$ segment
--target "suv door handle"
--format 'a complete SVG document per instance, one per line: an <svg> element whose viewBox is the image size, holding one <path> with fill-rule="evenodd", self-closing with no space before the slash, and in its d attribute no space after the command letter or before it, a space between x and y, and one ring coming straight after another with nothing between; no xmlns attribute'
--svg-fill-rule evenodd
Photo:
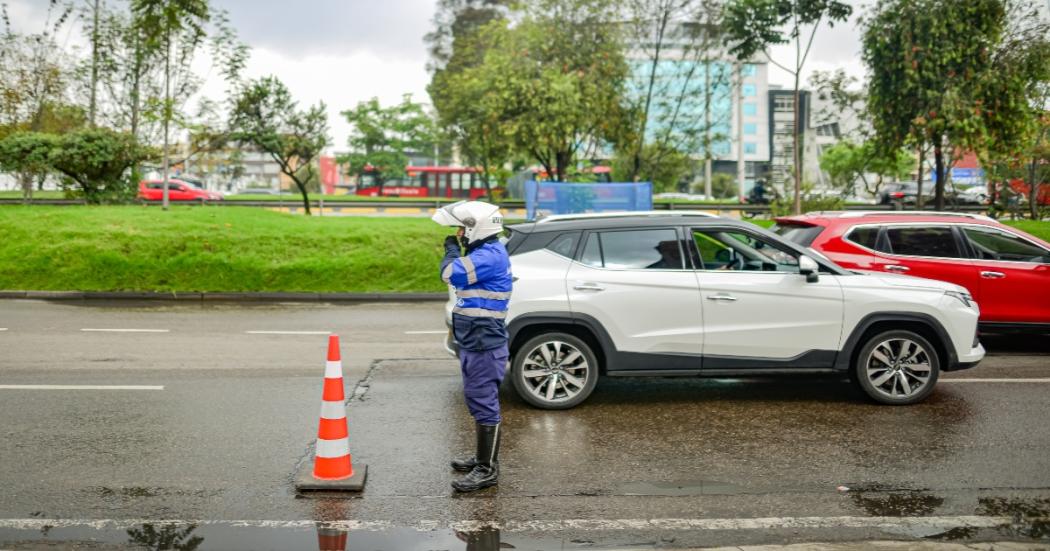
<svg viewBox="0 0 1050 551"><path fill-rule="evenodd" d="M723 293L719 293L721 294L708 295L706 300L718 301L733 302L738 300L737 298L731 295Z"/></svg>
<svg viewBox="0 0 1050 551"><path fill-rule="evenodd" d="M911 270L907 267L902 265L887 265L883 267L887 271L898 272L902 273Z"/></svg>
<svg viewBox="0 0 1050 551"><path fill-rule="evenodd" d="M1006 277L1005 273L993 271L981 271L980 274L982 278L995 279L1001 279Z"/></svg>
<svg viewBox="0 0 1050 551"><path fill-rule="evenodd" d="M582 283L578 283L572 287L576 290L585 291L596 291L596 292L605 290L605 287L599 285L594 283L588 282L584 282Z"/></svg>

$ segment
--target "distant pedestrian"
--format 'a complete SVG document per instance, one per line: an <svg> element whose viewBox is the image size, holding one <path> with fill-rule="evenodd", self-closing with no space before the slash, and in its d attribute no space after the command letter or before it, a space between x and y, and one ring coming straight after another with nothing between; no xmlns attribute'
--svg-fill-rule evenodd
<svg viewBox="0 0 1050 551"><path fill-rule="evenodd" d="M502 216L497 206L478 201L462 201L437 210L432 219L441 225L459 227L456 235L446 237L444 244L446 253L441 263L440 271L442 280L456 288L457 303L452 312L453 335L458 346L465 400L470 413L476 421L476 453L472 458L453 459L451 468L468 474L452 483L453 488L464 493L497 485L499 471L498 456L501 436L500 423L499 387L505 374L509 353L505 323L512 286L509 256L499 237L502 230ZM466 248L466 255L462 255L461 248Z"/></svg>

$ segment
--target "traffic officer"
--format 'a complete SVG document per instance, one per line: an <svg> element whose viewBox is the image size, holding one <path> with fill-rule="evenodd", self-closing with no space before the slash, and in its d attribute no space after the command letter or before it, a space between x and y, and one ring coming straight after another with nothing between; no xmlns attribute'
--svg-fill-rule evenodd
<svg viewBox="0 0 1050 551"><path fill-rule="evenodd" d="M459 227L456 235L445 238L445 254L440 267L441 279L456 288L457 301L452 313L453 335L458 345L465 400L470 413L476 421L476 454L472 457L452 460L451 468L468 474L451 484L457 491L471 492L497 484L501 418L498 391L505 373L508 356L508 334L504 323L512 288L512 278L508 253L499 239L502 228L502 216L497 206L478 201L460 201L437 210L432 219L442 225ZM461 255L461 247L466 248L466 255Z"/></svg>

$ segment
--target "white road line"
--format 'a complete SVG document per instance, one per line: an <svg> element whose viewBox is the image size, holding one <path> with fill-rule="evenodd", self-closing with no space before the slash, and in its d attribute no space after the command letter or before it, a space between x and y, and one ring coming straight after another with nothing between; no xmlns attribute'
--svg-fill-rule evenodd
<svg viewBox="0 0 1050 551"><path fill-rule="evenodd" d="M442 330L440 331L405 331L404 334L409 335L437 334L446 334L448 330Z"/></svg>
<svg viewBox="0 0 1050 551"><path fill-rule="evenodd" d="M0 390L164 390L165 386L129 385L0 385Z"/></svg>
<svg viewBox="0 0 1050 551"><path fill-rule="evenodd" d="M146 329L124 328L82 328L81 332L115 332L138 333L167 333L171 330L165 329Z"/></svg>
<svg viewBox="0 0 1050 551"><path fill-rule="evenodd" d="M1050 383L1050 378L947 378L943 379L940 379L939 382L969 383Z"/></svg>
<svg viewBox="0 0 1050 551"><path fill-rule="evenodd" d="M380 531L395 528L407 528L419 531L431 531L444 528L460 531L477 531L488 527L507 532L516 532L650 530L721 530L732 531L782 529L834 529L849 528L870 529L910 527L948 530L963 527L990 528L1012 524L1014 518L1005 516L864 517L840 516L834 517L703 518L625 519L508 520L499 522L487 521L445 521L421 520L409 525L399 525L386 521L348 520L325 522L309 520L163 520L137 519L0 519L0 528L20 530L38 530L48 527L53 529L83 527L101 530L125 530L146 524L171 525L223 526L278 529L309 529L320 527L344 530ZM1042 518L1029 517L1029 521L1046 520Z"/></svg>
<svg viewBox="0 0 1050 551"><path fill-rule="evenodd" d="M255 331L245 331L245 333L250 334L277 335L329 335L333 333L330 331L279 331L257 330Z"/></svg>
<svg viewBox="0 0 1050 551"><path fill-rule="evenodd" d="M8 331L8 328L0 328L0 332Z"/></svg>

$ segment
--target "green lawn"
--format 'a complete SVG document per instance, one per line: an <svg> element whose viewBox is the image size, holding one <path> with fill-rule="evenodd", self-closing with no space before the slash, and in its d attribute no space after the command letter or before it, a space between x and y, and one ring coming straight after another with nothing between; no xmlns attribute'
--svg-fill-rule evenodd
<svg viewBox="0 0 1050 551"><path fill-rule="evenodd" d="M421 218L370 218L306 217L255 209L174 207L168 213L155 206L89 207L2 206L0 214L0 289L107 291L279 291L328 292L441 291L445 288L438 276L438 264L442 254L442 240L449 230Z"/></svg>
<svg viewBox="0 0 1050 551"><path fill-rule="evenodd" d="M450 232L425 218L307 217L256 209L176 206L166 213L156 206L63 207L0 205L0 289L21 290L138 291L182 292L207 291L368 292L443 291L437 268L442 252L442 239ZM1045 240L1050 240L1050 222L1006 222ZM773 222L756 219L755 223L767 228Z"/></svg>

